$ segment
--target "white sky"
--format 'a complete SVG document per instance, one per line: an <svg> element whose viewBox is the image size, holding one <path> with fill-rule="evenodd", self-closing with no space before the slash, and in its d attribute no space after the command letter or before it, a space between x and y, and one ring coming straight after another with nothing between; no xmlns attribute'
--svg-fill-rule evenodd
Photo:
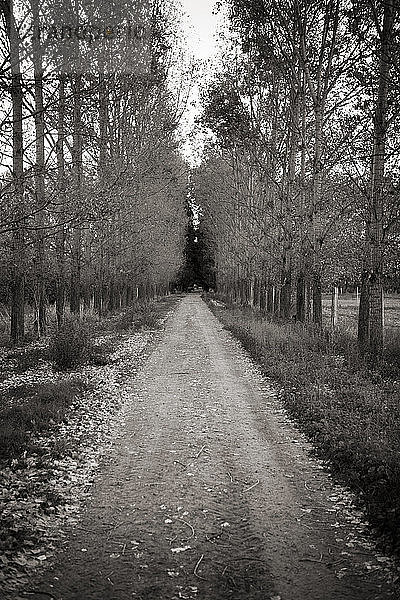
<svg viewBox="0 0 400 600"><path fill-rule="evenodd" d="M185 29L187 33L189 49L198 59L206 59L214 55L216 51L216 47L214 35L220 22L219 15L212 15L215 4L215 0L181 0L182 6L184 11L188 16L187 23L183 23Z"/></svg>
<svg viewBox="0 0 400 600"><path fill-rule="evenodd" d="M218 54L218 42L216 37L217 31L221 28L222 18L221 14L212 14L217 0L181 0L183 10L186 14L182 22L182 26L187 38L187 52L197 60L201 60L202 64L200 71L200 81L206 74L211 66L206 64ZM193 165L199 161L199 154L203 145L203 139L201 135L191 136L194 129L196 116L200 113L199 87L197 83L192 90L187 111L181 124L181 131L187 140L183 149L183 154Z"/></svg>

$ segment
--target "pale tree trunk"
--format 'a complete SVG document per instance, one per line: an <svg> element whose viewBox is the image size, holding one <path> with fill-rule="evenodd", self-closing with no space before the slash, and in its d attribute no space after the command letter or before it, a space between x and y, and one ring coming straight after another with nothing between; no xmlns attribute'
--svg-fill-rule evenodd
<svg viewBox="0 0 400 600"><path fill-rule="evenodd" d="M73 96L74 100L73 121L73 147L72 151L73 159L74 185L74 198L77 204L76 209L81 210L82 192L82 127L81 110L82 78L82 74L73 74ZM79 222L74 228L72 239L71 268L70 297L70 308L71 312L79 316L80 312L81 284L82 250L82 231Z"/></svg>
<svg viewBox="0 0 400 600"><path fill-rule="evenodd" d="M78 224L74 229L73 233L72 242L71 262L70 301L70 312L80 317L81 280L82 245L82 233L81 228Z"/></svg>
<svg viewBox="0 0 400 600"><path fill-rule="evenodd" d="M22 79L20 65L19 34L17 30L10 0L2 0L0 6L5 19L10 52L12 113L13 123L13 168L15 219L15 223L12 235L12 255L10 292L11 310L11 338L13 342L23 341L24 336L24 300L25 278L25 255L23 218L24 212L24 181L23 158L23 102Z"/></svg>
<svg viewBox="0 0 400 600"><path fill-rule="evenodd" d="M392 41L394 26L394 5L388 1L384 6L383 26L380 35L379 60L379 78L374 117L373 148L371 175L371 187L368 216L369 220L366 231L367 235L367 252L360 303L358 340L360 349L363 353L367 348L372 355L380 356L383 352L384 338L384 317L382 277L383 273L383 220L384 216L385 172L387 126L388 91L391 62Z"/></svg>
<svg viewBox="0 0 400 600"><path fill-rule="evenodd" d="M331 303L331 324L332 330L335 330L337 326L338 318L338 304L339 288L335 285L332 290Z"/></svg>
<svg viewBox="0 0 400 600"><path fill-rule="evenodd" d="M92 231L90 227L87 227L84 233L84 265L85 269L84 274L84 284L82 287L82 293L84 305L84 311L87 312L92 310L93 306L93 280L92 257Z"/></svg>
<svg viewBox="0 0 400 600"><path fill-rule="evenodd" d="M317 105L314 110L315 114L315 146L314 150L313 183L313 210L312 214L313 240L313 263L312 284L313 294L312 298L313 316L313 322L318 328L322 328L322 293L321 270L321 226L320 205L321 199L322 177L321 151L322 147L322 132L323 110L322 106Z"/></svg>
<svg viewBox="0 0 400 600"><path fill-rule="evenodd" d="M369 326L370 320L369 316L370 280L370 276L367 259L364 256L364 261L363 270L361 276L361 283L360 300L358 318L358 344L359 350L362 355L368 351L369 341Z"/></svg>
<svg viewBox="0 0 400 600"><path fill-rule="evenodd" d="M108 126L109 115L108 110L108 96L107 83L104 75L100 74L99 79L99 155L99 178L101 185L105 184L106 180L107 158L108 154L107 150ZM102 187L100 192L103 192Z"/></svg>
<svg viewBox="0 0 400 600"><path fill-rule="evenodd" d="M58 100L57 148L57 164L58 186L58 220L56 236L56 254L57 268L56 291L56 312L58 329L62 326L64 320L65 304L65 240L66 236L65 225L66 184L65 177L65 166L64 147L65 133L64 129L65 125L65 111L66 75L62 73L59 75Z"/></svg>
<svg viewBox="0 0 400 600"><path fill-rule="evenodd" d="M300 168L300 209L301 221L300 242L301 252L298 276L297 277L296 302L296 319L300 322L304 323L310 316L307 311L306 292L307 283L306 278L308 267L306 259L308 250L306 241L307 237L308 220L306 217L306 190L305 186L306 172L306 108L305 89L304 74L303 74L300 100L301 126L301 145Z"/></svg>
<svg viewBox="0 0 400 600"><path fill-rule="evenodd" d="M273 73L272 78L271 101L272 106L271 111L271 123L270 146L270 151L267 158L267 168L272 177L275 178L277 171L277 157L278 153L277 148L278 133L280 124L280 117L278 108L279 104L280 91L279 78ZM269 185L269 198L271 214L270 220L271 226L275 229L271 239L278 240L280 235L277 213L279 213L279 206L277 206L277 191L275 185ZM271 304L271 313L275 313L279 314L280 302L277 301L276 288L278 281L278 276L274 273L273 256L274 249L269 241L271 253L269 257L271 272L271 279L273 283L272 293L273 297Z"/></svg>
<svg viewBox="0 0 400 600"><path fill-rule="evenodd" d="M99 77L99 154L98 175L100 186L100 195L104 192L107 181L108 155L108 135L109 121L108 98L108 86L106 78L104 74L100 72ZM103 301L105 282L105 257L103 248L101 249L100 264L98 276L98 290L99 302L98 309L100 318L105 311ZM101 239L107 239L108 222L102 221L100 226L102 232Z"/></svg>
<svg viewBox="0 0 400 600"><path fill-rule="evenodd" d="M46 300L45 279L44 275L45 269L44 263L45 258L43 232L44 224L45 189L45 156L44 141L45 131L43 97L43 71L39 35L39 9L38 0L31 0L34 32L38 34L33 36L34 91L35 103L35 135L36 153L35 176L36 221L35 266L34 300L36 313L35 326L38 337L44 334L46 329Z"/></svg>
<svg viewBox="0 0 400 600"><path fill-rule="evenodd" d="M312 177L313 181L311 215L312 221L312 238L311 242L313 256L312 271L312 297L313 319L314 324L320 329L322 328L322 268L321 259L322 243L321 208L323 169L322 158L323 128L326 103L329 93L332 71L333 58L336 49L337 35L340 17L341 0L332 0L331 2L323 4L323 29L321 42L318 54L319 58L315 76L310 72L306 32L303 23L300 19L300 57L306 83L312 100L315 123L314 130L314 152L312 170Z"/></svg>
<svg viewBox="0 0 400 600"><path fill-rule="evenodd" d="M295 184L296 168L296 157L298 144L299 108L298 87L292 86L290 97L289 131L288 140L289 147L288 156L288 166L287 181L284 202L284 223L283 248L281 278L280 314L283 318L290 319L292 290L292 264L293 242L292 219L292 196Z"/></svg>

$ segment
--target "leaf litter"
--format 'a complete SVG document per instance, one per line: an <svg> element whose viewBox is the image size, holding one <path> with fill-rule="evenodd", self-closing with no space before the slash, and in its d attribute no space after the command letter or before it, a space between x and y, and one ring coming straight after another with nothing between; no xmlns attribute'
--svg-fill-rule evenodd
<svg viewBox="0 0 400 600"><path fill-rule="evenodd" d="M33 450L26 451L17 458L0 463L0 590L5 598L15 598L18 590L28 586L33 574L44 567L54 556L57 548L65 541L66 531L78 524L84 501L90 496L92 486L102 458L109 448L113 440L117 419L121 420L123 406L130 396L131 387L127 384L146 354L145 348L157 333L146 331L119 336L117 348L109 355L108 365L89 365L78 370L62 373L54 371L50 362L43 360L38 361L38 368L15 372L13 363L7 362L3 369L0 393L12 387L62 381L72 381L78 377L89 388L73 400L64 422L40 434L32 434ZM103 343L106 337L116 339L114 335L98 337L97 342ZM9 404L20 402L11 398Z"/></svg>

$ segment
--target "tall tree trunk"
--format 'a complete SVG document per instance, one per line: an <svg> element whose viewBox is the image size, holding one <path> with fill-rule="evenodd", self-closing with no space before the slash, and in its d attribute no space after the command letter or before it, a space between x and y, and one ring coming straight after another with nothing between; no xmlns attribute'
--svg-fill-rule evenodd
<svg viewBox="0 0 400 600"><path fill-rule="evenodd" d="M71 264L71 274L70 307L70 312L80 317L81 282L81 272L82 250L82 235L81 228L79 225L74 228L72 243Z"/></svg>
<svg viewBox="0 0 400 600"><path fill-rule="evenodd" d="M98 176L100 191L100 195L104 192L106 185L107 177L108 155L108 132L109 122L108 99L108 94L107 81L102 71L99 75L99 113L98 117L99 123L99 151ZM103 241L107 238L108 224L107 220L102 220L99 225L101 232L100 238L102 246L100 253L100 258L97 275L98 295L97 307L100 318L106 312L103 300L104 292L105 270L105 255L103 245Z"/></svg>
<svg viewBox="0 0 400 600"><path fill-rule="evenodd" d="M74 100L73 121L73 147L72 151L73 159L74 181L74 194L76 202L76 210L80 211L82 200L82 130L81 105L82 85L82 74L73 74L73 96ZM81 284L82 242L82 233L81 226L79 223L74 227L72 243L71 271L70 308L71 312L79 316L80 312Z"/></svg>
<svg viewBox="0 0 400 600"><path fill-rule="evenodd" d="M36 153L35 176L36 223L35 262L35 272L34 299L36 311L36 321L35 319L36 332L39 337L45 333L46 325L46 300L45 279L44 275L45 269L44 262L45 258L43 233L44 227L45 185L45 154L44 141L45 131L43 97L43 76L42 57L39 36L34 34L33 42L34 86L35 108L35 135ZM34 33L39 32L39 7L38 0L31 0Z"/></svg>
<svg viewBox="0 0 400 600"><path fill-rule="evenodd" d="M303 323L306 321L306 280L305 275L301 270L298 274L297 281L296 304L296 320Z"/></svg>
<svg viewBox="0 0 400 600"><path fill-rule="evenodd" d="M387 1L384 5L383 27L380 36L379 61L379 79L374 118L373 147L369 217L369 224L367 228L369 252L369 298L369 350L372 355L380 356L383 352L384 338L384 326L383 287L382 283L383 267L383 225L385 184L384 180L385 174L388 92L391 62L392 42L394 26L394 4ZM365 336L365 332L362 328L359 332L359 343L362 347ZM365 307L360 304L360 310L365 311Z"/></svg>
<svg viewBox="0 0 400 600"><path fill-rule="evenodd" d="M58 196L58 224L56 235L56 255L57 267L56 290L56 312L58 329L62 326L64 320L65 302L65 239L66 235L65 226L66 185L65 176L65 168L64 145L65 134L64 130L65 118L65 109L66 75L62 73L59 76L58 101L57 147Z"/></svg>
<svg viewBox="0 0 400 600"><path fill-rule="evenodd" d="M10 51L11 75L11 91L13 126L13 180L14 184L15 220L12 235L12 256L10 292L11 308L11 339L15 342L21 341L24 336L24 301L25 279L25 241L23 221L24 213L24 196L23 141L23 102L22 79L20 64L19 34L17 30L11 0L1 0L0 6L5 18Z"/></svg>
<svg viewBox="0 0 400 600"><path fill-rule="evenodd" d="M108 136L108 123L109 119L108 104L108 96L107 83L104 75L100 73L99 78L99 153L99 157L98 174L101 186L101 191L103 191L102 185L105 183L107 176L106 174L108 153L108 146L107 142Z"/></svg>
<svg viewBox="0 0 400 600"><path fill-rule="evenodd" d="M319 48L317 52L318 62L314 75L311 73L307 46L309 39L304 21L299 20L300 28L300 50L302 66L305 78L312 101L315 124L314 129L314 153L312 169L312 179L313 177L311 214L312 222L312 278L311 282L313 287L312 296L313 322L318 328L322 329L322 240L321 209L323 170L322 157L323 131L326 103L329 96L333 65L333 59L336 48L340 18L341 0L332 0L322 4L323 30Z"/></svg>
<svg viewBox="0 0 400 600"><path fill-rule="evenodd" d="M283 249L281 279L280 315L289 320L291 311L292 281L292 258L293 248L292 213L292 196L295 183L296 167L296 157L298 145L299 111L299 96L297 87L293 84L290 95L289 119L288 119L290 130L288 136L288 166L287 181L284 200L284 222Z"/></svg>
<svg viewBox="0 0 400 600"><path fill-rule="evenodd" d="M321 199L322 177L322 166L321 162L322 144L323 107L318 104L314 107L315 119L315 142L314 153L313 176L313 204L312 209L313 245L313 267L312 278L313 294L312 298L313 316L313 322L318 328L322 328L322 290L321 273L322 269L321 262L321 217L320 213L321 209L320 205Z"/></svg>
<svg viewBox="0 0 400 600"><path fill-rule="evenodd" d="M307 292L306 294L307 284L306 279L308 250L307 239L307 232L309 225L308 219L306 216L306 128L306 108L305 87L304 74L302 74L302 81L300 101L301 123L301 145L300 168L300 213L301 217L300 238L300 262L297 280L296 303L296 316L297 320L303 323L309 320L310 316L307 309Z"/></svg>

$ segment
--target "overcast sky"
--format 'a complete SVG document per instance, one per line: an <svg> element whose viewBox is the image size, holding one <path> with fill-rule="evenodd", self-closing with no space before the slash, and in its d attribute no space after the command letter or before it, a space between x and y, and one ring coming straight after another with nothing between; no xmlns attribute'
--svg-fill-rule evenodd
<svg viewBox="0 0 400 600"><path fill-rule="evenodd" d="M217 16L212 14L213 9L215 5L215 0L181 0L184 11L188 14L187 32L189 48L198 59L206 59L212 56L215 52L215 42L213 38L217 28L219 20Z"/></svg>
<svg viewBox="0 0 400 600"><path fill-rule="evenodd" d="M188 52L198 59L205 62L217 54L217 43L215 37L217 31L221 24L221 15L216 15L212 13L217 0L181 0L183 9L187 14L187 18L183 20L182 24L187 36ZM199 159L198 151L202 146L202 135L189 139L194 127L195 120L200 110L199 95L199 89L196 85L192 90L190 101L191 106L187 110L181 129L184 135L187 136L187 141L182 149L184 156L194 165ZM205 64L201 70L203 75L209 70Z"/></svg>

